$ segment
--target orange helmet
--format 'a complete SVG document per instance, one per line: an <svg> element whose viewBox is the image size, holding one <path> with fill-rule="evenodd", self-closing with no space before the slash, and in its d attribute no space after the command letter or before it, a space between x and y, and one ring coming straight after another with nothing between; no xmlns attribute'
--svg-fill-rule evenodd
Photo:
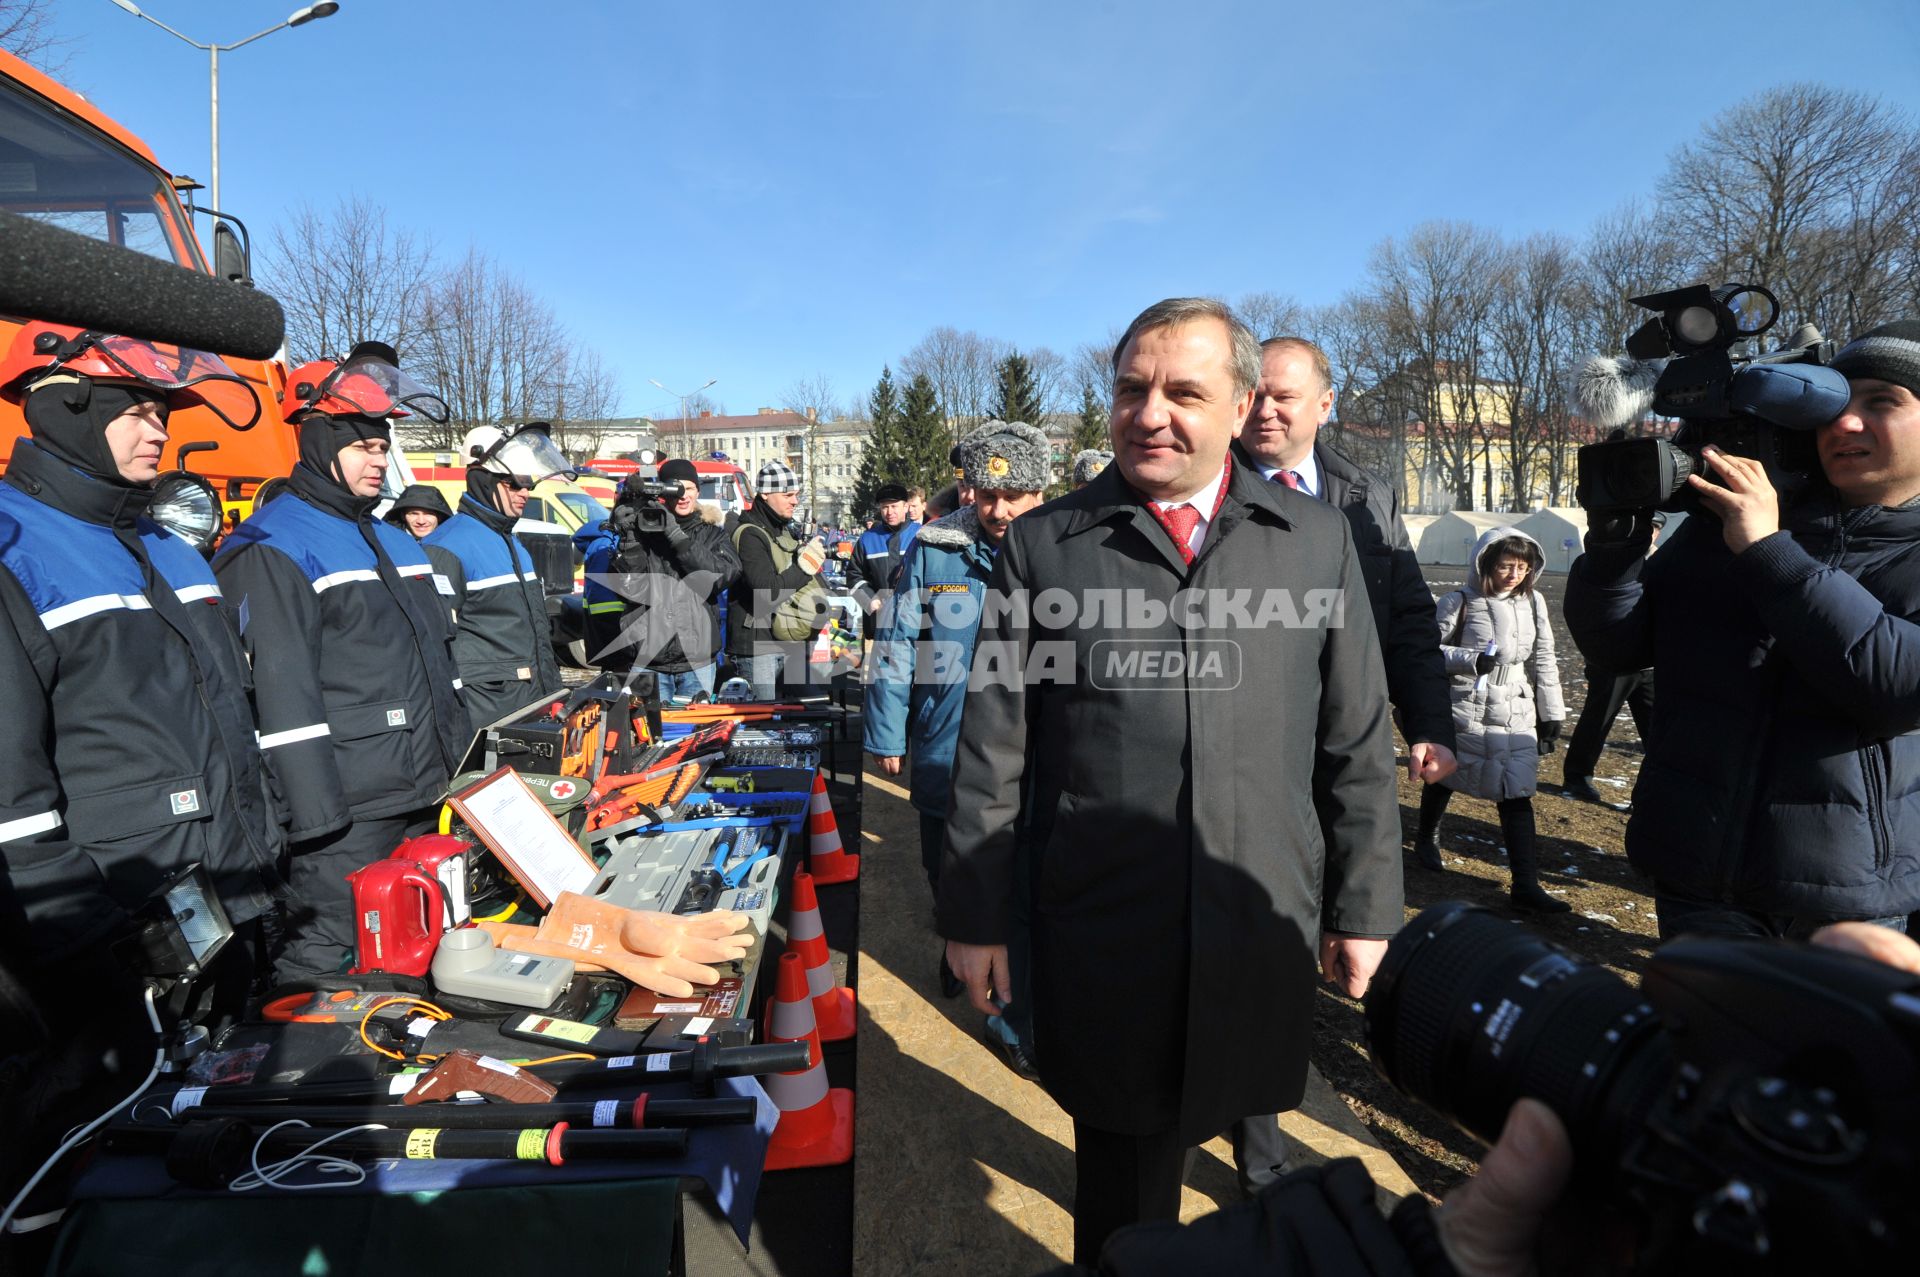
<svg viewBox="0 0 1920 1277"><path fill-rule="evenodd" d="M249 430L259 419L261 404L253 385L212 354L198 350L37 321L26 325L17 333L0 366L0 397L19 405L32 388L50 376L65 373L90 379L140 384L162 393L170 408L205 405L234 430Z"/></svg>
<svg viewBox="0 0 1920 1277"><path fill-rule="evenodd" d="M443 399L397 368L397 355L389 345L371 341L358 343L344 361L318 360L306 363L290 374L281 398L282 413L289 422L309 411L335 416L352 415L378 420L402 417L417 413L437 423L444 423L451 413Z"/></svg>

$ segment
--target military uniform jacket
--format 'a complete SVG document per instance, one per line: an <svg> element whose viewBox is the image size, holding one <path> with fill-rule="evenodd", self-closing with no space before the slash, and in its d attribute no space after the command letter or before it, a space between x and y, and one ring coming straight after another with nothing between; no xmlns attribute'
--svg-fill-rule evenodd
<svg viewBox="0 0 1920 1277"><path fill-rule="evenodd" d="M228 538L213 565L253 670L260 745L291 809L291 838L302 842L339 830L352 822L413 811L440 801L470 737L449 649L451 630L447 602L425 553L410 535L369 518L372 501L359 499L302 465L290 475L290 491L250 517ZM390 584L382 567L390 567L398 581Z"/></svg>
<svg viewBox="0 0 1920 1277"><path fill-rule="evenodd" d="M0 494L0 713L6 726L0 745L0 943L26 962L52 962L110 939L167 875L196 862L206 865L236 926L265 912L279 883L273 868L284 842L255 743L244 659L220 604L221 590L198 552L143 517L149 493L90 479L22 438L15 446ZM154 583L120 536L137 541L153 567Z"/></svg>
<svg viewBox="0 0 1920 1277"><path fill-rule="evenodd" d="M471 724L477 730L529 704L541 695L562 688L562 679L553 650L544 589L528 551L510 533L514 520L462 496L455 515L423 540L435 568L449 579L457 621L453 651Z"/></svg>
<svg viewBox="0 0 1920 1277"><path fill-rule="evenodd" d="M967 691L968 673L996 548L982 536L974 507L969 506L922 527L906 554L904 565L869 661L863 732L865 750L881 758L910 752L910 796L916 809L932 816L946 815L951 766Z"/></svg>

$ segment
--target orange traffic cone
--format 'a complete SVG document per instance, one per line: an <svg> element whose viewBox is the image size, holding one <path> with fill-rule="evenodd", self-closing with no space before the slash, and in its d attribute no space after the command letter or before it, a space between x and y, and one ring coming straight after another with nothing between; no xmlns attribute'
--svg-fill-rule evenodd
<svg viewBox="0 0 1920 1277"><path fill-rule="evenodd" d="M771 1074L762 1079L765 1090L781 1113L770 1140L764 1165L767 1170L837 1165L850 1160L853 1153L853 1092L843 1088L829 1088L802 957L791 949L781 955L778 968L777 995L768 1017L767 1041L805 1041L808 1045L809 1066L796 1072Z"/></svg>
<svg viewBox="0 0 1920 1277"><path fill-rule="evenodd" d="M809 842L809 866L814 882L819 885L832 885L853 881L859 877L860 856L846 852L840 837L822 773L817 771L809 807L807 823Z"/></svg>
<svg viewBox="0 0 1920 1277"><path fill-rule="evenodd" d="M853 990L835 984L829 949L825 940L812 876L802 869L794 874L792 900L788 925L788 950L801 955L817 1030L821 1041L841 1041L854 1037L857 1024ZM774 1002L769 1001L767 1015L771 1023Z"/></svg>

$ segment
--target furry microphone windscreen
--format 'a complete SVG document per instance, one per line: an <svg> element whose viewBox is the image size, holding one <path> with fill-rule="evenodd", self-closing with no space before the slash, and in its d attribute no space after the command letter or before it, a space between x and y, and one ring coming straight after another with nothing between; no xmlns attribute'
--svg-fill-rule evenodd
<svg viewBox="0 0 1920 1277"><path fill-rule="evenodd" d="M1603 431L1630 424L1649 411L1653 403L1655 386L1667 360L1643 361L1627 356L1596 355L1588 360L1577 373L1575 385L1575 408L1596 428Z"/></svg>

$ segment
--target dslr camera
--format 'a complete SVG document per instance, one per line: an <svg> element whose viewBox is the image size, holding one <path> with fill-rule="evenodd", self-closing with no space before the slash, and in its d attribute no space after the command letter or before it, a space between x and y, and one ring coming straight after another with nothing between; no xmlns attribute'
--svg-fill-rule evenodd
<svg viewBox="0 0 1920 1277"><path fill-rule="evenodd" d="M1532 1096L1548 1104L1567 1125L1574 1152L1573 1193L1617 1208L1638 1225L1634 1272L1781 1273L1897 1271L1912 1262L1920 1231L1920 976L1830 949L1764 940L1680 938L1655 952L1638 989L1484 909L1450 901L1426 910L1396 936L1365 1000L1367 1033L1374 1066L1389 1082L1485 1142L1496 1138L1515 1099Z"/></svg>
<svg viewBox="0 0 1920 1277"><path fill-rule="evenodd" d="M1782 349L1763 355L1735 355L1735 345L1753 341L1773 327L1779 316L1778 300L1764 286L1730 283L1715 287L1701 284L1631 299L1633 304L1658 312L1627 339L1625 357L1596 356L1579 372L1576 397L1583 413L1600 430L1622 427L1650 411L1681 421L1671 440L1620 438L1579 448L1576 499L1589 512L1600 515L1652 510L1689 511L1695 503L1685 481L1693 473L1711 477L1700 457L1705 446L1761 461L1774 488L1787 498L1820 473L1813 432L1840 414L1851 396L1845 378L1827 365L1837 348L1811 325L1802 326Z"/></svg>
<svg viewBox="0 0 1920 1277"><path fill-rule="evenodd" d="M664 533L671 515L668 507L682 497L682 485L634 476L622 485L609 521L614 533L625 538L645 533Z"/></svg>

